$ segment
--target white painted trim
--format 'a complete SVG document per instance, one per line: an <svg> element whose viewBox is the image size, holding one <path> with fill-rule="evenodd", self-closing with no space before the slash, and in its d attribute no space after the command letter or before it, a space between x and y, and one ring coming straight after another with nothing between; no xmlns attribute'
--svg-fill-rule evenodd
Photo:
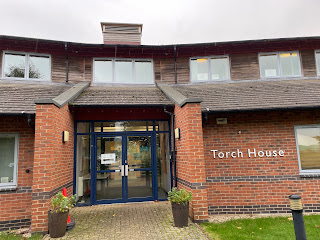
<svg viewBox="0 0 320 240"><path fill-rule="evenodd" d="M93 76L92 83L95 84L144 84L142 85L149 84L154 84L155 82L154 64L153 59L133 58L107 58L100 57L96 58L93 58L93 68L92 78ZM95 79L95 61L98 60L111 60L112 62L112 82L96 82ZM133 82L127 82L119 83L115 82L116 77L115 70L115 61L119 61L117 60L131 61L132 65L132 78ZM135 62L137 61L142 61L151 62L152 80L152 82L148 83L144 83L136 82L135 73Z"/></svg>
<svg viewBox="0 0 320 240"><path fill-rule="evenodd" d="M17 186L17 182L18 164L18 159L19 149L18 151L19 145L19 134L17 133L0 133L0 137L10 137L14 136L15 140L14 158L14 162L13 177L13 182L7 183L0 183L0 190L3 189L7 189L16 188Z"/></svg>
<svg viewBox="0 0 320 240"><path fill-rule="evenodd" d="M299 146L298 142L297 133L297 129L310 128L320 128L320 124L311 124L309 125L295 125L294 128L295 135L296 147L298 160L299 168L299 172L301 175L312 174L319 174L320 172L320 167L319 165L319 169L311 170L302 170L300 156Z"/></svg>
<svg viewBox="0 0 320 240"><path fill-rule="evenodd" d="M51 81L52 75L52 64L51 55L49 54L38 53L32 52L23 52L9 51L5 50L7 51L3 51L2 62L2 68L1 72L2 76L2 79L11 80L22 80L43 81L41 82L46 81L48 82ZM5 77L4 73L5 65L5 54L16 54L25 55L25 63L26 61L25 70L25 77L23 78L9 77ZM48 79L39 79L29 78L29 61L30 55L47 57L49 58L49 66L50 78Z"/></svg>
<svg viewBox="0 0 320 240"><path fill-rule="evenodd" d="M230 81L231 79L231 70L230 66L231 64L229 55L211 55L209 56L200 56L190 57L189 59L190 77L190 82L192 83L209 82L214 81L212 82L225 81ZM207 59L208 61L208 80L200 80L192 79L192 75L193 71L191 67L191 60L196 59L202 59L200 58ZM227 58L228 65L227 68L228 74L228 78L224 79L212 79L211 60L213 58Z"/></svg>
<svg viewBox="0 0 320 240"><path fill-rule="evenodd" d="M280 78L287 78L302 77L301 64L301 59L299 51L280 51L278 52L259 52L258 55L259 70L260 76L261 79L265 79ZM299 75L289 75L283 76L282 74L281 61L280 54L282 54L283 53L297 53L299 60ZM260 60L260 56L263 55L272 55L270 54L278 56L277 57L277 62L279 71L279 75L277 76L272 77L268 76L269 77L264 77L262 76Z"/></svg>

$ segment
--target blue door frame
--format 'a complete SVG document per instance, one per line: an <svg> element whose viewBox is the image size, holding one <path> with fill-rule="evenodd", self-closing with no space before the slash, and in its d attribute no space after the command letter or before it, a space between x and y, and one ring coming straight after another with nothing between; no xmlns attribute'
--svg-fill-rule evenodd
<svg viewBox="0 0 320 240"><path fill-rule="evenodd" d="M91 171L91 187L90 204L93 205L98 204L117 203L134 202L145 201L149 201L158 199L158 190L157 173L156 150L156 133L152 132L120 132L115 133L97 133L93 134L92 144L93 143L92 149L92 153L91 169L94 171ZM97 173L101 173L116 172L115 170L101 170L97 171L97 137L122 137L122 165L127 165L127 141L129 136L151 136L151 168L142 168L134 169L134 171L152 171L152 197L128 198L128 176L122 176L122 198L115 199L109 200L97 200L96 190L97 182Z"/></svg>

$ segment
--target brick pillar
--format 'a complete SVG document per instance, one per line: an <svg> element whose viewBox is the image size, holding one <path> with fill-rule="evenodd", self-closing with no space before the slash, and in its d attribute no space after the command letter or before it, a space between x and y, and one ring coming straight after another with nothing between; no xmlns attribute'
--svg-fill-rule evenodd
<svg viewBox="0 0 320 240"><path fill-rule="evenodd" d="M180 129L180 139L176 141L177 157L176 155L177 162L177 166L178 188L184 188L193 192L193 200L190 207L190 215L195 222L208 221L208 204L207 200L206 177L204 153L204 148L201 110L200 103L188 103L181 108L177 104L175 107L175 127Z"/></svg>
<svg viewBox="0 0 320 240"><path fill-rule="evenodd" d="M53 196L65 186L68 190L68 194L72 194L73 178L74 141L74 121L67 104L63 108L59 108L52 104L37 104L36 109L35 132L35 146L34 155L33 178L31 229L32 232L46 232L48 229L48 211L50 207L50 199ZM62 131L69 131L70 135L69 141L65 143L62 142Z"/></svg>

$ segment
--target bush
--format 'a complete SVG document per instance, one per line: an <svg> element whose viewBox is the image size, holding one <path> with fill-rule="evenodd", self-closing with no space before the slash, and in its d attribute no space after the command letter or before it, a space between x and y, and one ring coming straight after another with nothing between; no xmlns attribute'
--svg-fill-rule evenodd
<svg viewBox="0 0 320 240"><path fill-rule="evenodd" d="M176 188L172 188L172 190L168 192L168 200L173 203L187 205L189 201L192 201L192 193L190 192L188 192L184 189L179 190Z"/></svg>

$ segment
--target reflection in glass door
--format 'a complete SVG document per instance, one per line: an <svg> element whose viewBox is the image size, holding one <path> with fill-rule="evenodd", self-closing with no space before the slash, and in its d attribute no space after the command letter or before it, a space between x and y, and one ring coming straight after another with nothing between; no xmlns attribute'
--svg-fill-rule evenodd
<svg viewBox="0 0 320 240"><path fill-rule="evenodd" d="M153 197L152 182L153 173L151 143L151 136L127 136L127 164L129 169L127 182L128 188L128 198L142 198Z"/></svg>
<svg viewBox="0 0 320 240"><path fill-rule="evenodd" d="M122 159L122 136L116 136L114 137L97 137L96 143L97 148L96 167L96 182L95 186L96 194L96 200L113 200L120 199L122 202L123 194L123 186L122 171L123 166Z"/></svg>

